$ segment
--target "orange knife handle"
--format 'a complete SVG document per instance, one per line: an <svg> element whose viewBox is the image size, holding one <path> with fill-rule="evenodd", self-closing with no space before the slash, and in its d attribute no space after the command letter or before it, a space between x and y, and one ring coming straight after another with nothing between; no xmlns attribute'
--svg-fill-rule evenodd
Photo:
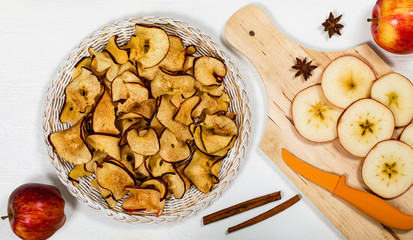
<svg viewBox="0 0 413 240"><path fill-rule="evenodd" d="M334 190L333 194L337 196L351 204L366 214L383 224L391 228L402 230L408 230L413 229L413 215L409 215L402 212L384 200L374 195L367 192L352 188L346 185L346 178L343 174Z"/></svg>

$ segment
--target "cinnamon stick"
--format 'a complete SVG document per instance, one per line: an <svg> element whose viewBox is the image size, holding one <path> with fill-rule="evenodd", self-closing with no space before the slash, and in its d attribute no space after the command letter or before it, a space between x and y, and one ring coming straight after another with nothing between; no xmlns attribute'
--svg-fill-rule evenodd
<svg viewBox="0 0 413 240"><path fill-rule="evenodd" d="M281 195L280 191L276 192L259 197L246 201L227 208L214 213L203 217L203 221L204 225L205 225L221 220L240 213L268 203L271 202L281 199Z"/></svg>
<svg viewBox="0 0 413 240"><path fill-rule="evenodd" d="M244 228L260 222L277 214L285 210L300 200L300 199L299 195L297 195L292 198L277 206L253 218L235 226L231 227L228 229L228 233L230 233Z"/></svg>

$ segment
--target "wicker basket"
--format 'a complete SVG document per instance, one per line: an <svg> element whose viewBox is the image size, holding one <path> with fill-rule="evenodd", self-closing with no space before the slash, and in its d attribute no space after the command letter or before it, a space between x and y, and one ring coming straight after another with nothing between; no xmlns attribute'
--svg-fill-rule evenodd
<svg viewBox="0 0 413 240"><path fill-rule="evenodd" d="M43 118L44 135L49 156L61 182L66 186L70 193L82 203L116 220L131 223L152 223L175 222L192 215L204 208L217 198L234 178L240 168L248 144L251 127L251 117L247 94L243 80L234 64L226 53L221 50L209 37L197 29L181 21L165 17L146 17L119 21L111 25L107 25L96 31L82 41L69 54L67 58L60 66L48 90L46 98L46 105ZM103 50L109 38L114 35L118 35L118 42L121 47L127 43L134 32L134 24L156 25L164 29L167 33L181 37L185 46L192 45L197 46L197 55L202 56L212 56L222 59L227 67L227 74L224 80L225 88L231 99L230 111L237 114L236 123L239 128L239 136L234 146L222 163L219 175L220 182L215 185L210 193L206 194L202 193L193 186L187 191L182 199L171 199L167 201L162 215L158 217L151 212L127 213L120 206L121 200L114 209L110 209L97 190L89 184L89 180L93 179L94 175L81 179L79 187L74 186L68 179L68 174L73 167L73 165L65 161L55 153L47 139L50 133L67 129L70 125L60 123L59 114L65 101L64 90L70 80L70 77L76 63L83 57L89 55L88 48L92 46L96 50Z"/></svg>

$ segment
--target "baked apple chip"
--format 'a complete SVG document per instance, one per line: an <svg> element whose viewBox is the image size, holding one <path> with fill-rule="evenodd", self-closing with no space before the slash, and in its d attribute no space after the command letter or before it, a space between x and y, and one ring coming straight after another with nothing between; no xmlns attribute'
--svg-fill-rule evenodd
<svg viewBox="0 0 413 240"><path fill-rule="evenodd" d="M115 125L116 118L114 105L112 103L110 95L108 90L104 90L104 92L99 100L98 100L93 112L92 113L92 128L95 133L103 133L112 135L116 135L120 134L120 132Z"/></svg>
<svg viewBox="0 0 413 240"><path fill-rule="evenodd" d="M135 25L135 35L131 38L130 45L127 45L130 50L130 59L134 61L142 63L143 68L147 68L152 67L156 65L162 61L168 52L169 48L169 41L168 36L164 30L160 28L151 26Z"/></svg>
<svg viewBox="0 0 413 240"><path fill-rule="evenodd" d="M148 189L137 187L127 187L126 190L130 192L129 197L125 199L121 206L126 211L132 212L141 211L149 211L154 212L158 216L162 214L165 204L165 200L161 200L161 195L159 191L152 189Z"/></svg>
<svg viewBox="0 0 413 240"><path fill-rule="evenodd" d="M103 160L109 155L106 153L98 151L94 151L92 155L92 159L89 162L85 163L84 168L87 171L91 173L94 173L95 169L94 170L94 165L99 164L100 164L104 161Z"/></svg>
<svg viewBox="0 0 413 240"><path fill-rule="evenodd" d="M86 143L92 148L97 151L99 151L103 152L116 159L119 160L121 159L120 154L120 146L119 148L120 137L112 135L102 134L96 133L90 135L86 137Z"/></svg>
<svg viewBox="0 0 413 240"><path fill-rule="evenodd" d="M88 162L92 159L92 154L90 150L86 144L83 139L82 132L84 120L77 123L69 129L62 131L49 134L49 141L52 146L61 157L68 162L76 165L81 164Z"/></svg>
<svg viewBox="0 0 413 240"><path fill-rule="evenodd" d="M186 125L187 125L191 124L193 121L192 116L191 118L192 112L200 102L201 100L199 96L195 96L185 100L179 107L173 119Z"/></svg>
<svg viewBox="0 0 413 240"><path fill-rule="evenodd" d="M152 81L160 70L159 65L156 65L152 67L146 68L145 68L141 65L143 64L137 63L137 68L139 77L141 77L149 81Z"/></svg>
<svg viewBox="0 0 413 240"><path fill-rule="evenodd" d="M76 64L74 70L73 70L71 78L73 79L80 75L81 71L81 70L83 67L90 70L91 63L92 61L92 57L84 57Z"/></svg>
<svg viewBox="0 0 413 240"><path fill-rule="evenodd" d="M117 36L112 36L108 41L105 50L110 53L110 54L118 64L123 64L127 63L129 59L128 52L119 48L116 42L117 38Z"/></svg>
<svg viewBox="0 0 413 240"><path fill-rule="evenodd" d="M79 182L77 179L81 177L88 176L92 175L93 174L85 170L85 164L80 164L82 165L77 165L70 171L68 175L68 179L76 186L80 185L79 184Z"/></svg>
<svg viewBox="0 0 413 240"><path fill-rule="evenodd" d="M135 181L133 177L129 174L127 170L120 166L111 162L107 162L103 161L102 165L98 165L95 172L97 181L100 186L110 191L112 194L115 200L120 200L128 191L124 188L127 186L135 185Z"/></svg>
<svg viewBox="0 0 413 240"><path fill-rule="evenodd" d="M211 190L214 183L216 183L216 180L214 176L211 171L212 166L217 159L211 156L205 154L198 150L196 150L191 161L189 163L185 168L184 171L185 176L202 192L207 193Z"/></svg>
<svg viewBox="0 0 413 240"><path fill-rule="evenodd" d="M189 145L185 142L178 140L176 136L169 129L165 129L161 135L159 142L160 142L160 147L159 154L162 159L168 162L173 162L171 163L182 161L186 159L190 156L191 153Z"/></svg>
<svg viewBox="0 0 413 240"><path fill-rule="evenodd" d="M78 108L78 106L73 103L70 99L66 98L65 101L63 108L60 114L59 119L62 123L76 123L82 119L84 117L91 111L92 107L92 106L87 107L86 110L82 111Z"/></svg>
<svg viewBox="0 0 413 240"><path fill-rule="evenodd" d="M187 75L173 75L161 70L158 72L153 81L151 81L151 92L153 97L156 98L162 95L166 94L170 95L190 93L193 94L195 87L195 80L193 76Z"/></svg>
<svg viewBox="0 0 413 240"><path fill-rule="evenodd" d="M171 72L175 72L182 71L185 60L185 54L186 50L181 39L181 38L178 37L173 35L169 35L168 37L169 41L169 49L164 59L159 63L159 67L163 69Z"/></svg>
<svg viewBox="0 0 413 240"><path fill-rule="evenodd" d="M177 172L173 173L167 173L162 176L162 179L165 180L168 185L169 190L172 192L176 199L181 199L184 195L186 191L185 182Z"/></svg>
<svg viewBox="0 0 413 240"><path fill-rule="evenodd" d="M93 105L95 103L96 99L101 93L101 85L96 76L92 72L85 68L82 68L80 74L68 84L65 90L66 97L66 101L72 102L81 113L84 113L88 107Z"/></svg>
<svg viewBox="0 0 413 240"><path fill-rule="evenodd" d="M147 156L156 154L159 150L159 142L158 137L154 129L150 128L146 128L148 129L143 129L139 130L135 129L132 129L126 133L126 140L131 150L136 153Z"/></svg>
<svg viewBox="0 0 413 240"><path fill-rule="evenodd" d="M161 199L160 199L161 201L165 199L167 197L168 191L169 190L168 185L163 179L158 177L159 178L154 178L144 181L140 186L141 188L150 189L154 189L160 192Z"/></svg>
<svg viewBox="0 0 413 240"><path fill-rule="evenodd" d="M98 52L93 49L95 48L89 48L88 50L91 55L94 56L91 62L91 71L98 76L103 76L106 72L114 63L108 52Z"/></svg>
<svg viewBox="0 0 413 240"><path fill-rule="evenodd" d="M198 58L197 58L194 65L194 76L198 81L207 86L221 84L224 76L226 75L226 68L223 62L217 58L206 56Z"/></svg>
<svg viewBox="0 0 413 240"><path fill-rule="evenodd" d="M174 173L175 171L172 164L163 160L160 156L161 155L157 154L147 158L146 161L148 171L152 176L153 177L161 177L163 174L168 173Z"/></svg>

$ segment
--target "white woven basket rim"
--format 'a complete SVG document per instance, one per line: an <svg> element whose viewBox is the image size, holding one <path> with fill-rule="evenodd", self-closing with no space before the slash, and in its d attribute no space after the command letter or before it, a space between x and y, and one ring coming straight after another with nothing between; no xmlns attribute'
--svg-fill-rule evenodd
<svg viewBox="0 0 413 240"><path fill-rule="evenodd" d="M47 91L45 102L45 108L43 116L43 131L48 154L60 180L74 197L83 204L118 221L130 223L163 223L176 222L193 215L211 204L211 202L218 198L240 170L250 137L251 125L251 114L248 96L243 79L234 63L230 58L210 37L199 30L181 21L166 17L151 17L140 17L117 21L112 24L106 25L92 33L71 50L66 58L60 66ZM171 27L176 28L176 35L182 34L181 30L185 33L191 34L189 40L193 37L213 50L215 55L225 62L228 74L224 79L226 90L232 99L230 109L238 114L236 121L239 128L239 135L233 149L229 152L222 165L228 166L222 175L222 166L219 177L220 181L216 184L211 192L203 195L193 186L187 191L194 192L194 197L201 196L199 200L184 196L184 200L195 203L180 211L174 212L168 212L168 201L164 212L161 216L156 216L152 213L144 212L133 214L109 208L103 199L91 199L95 197L99 198L98 194L90 193L92 197L84 193L83 187L87 188L87 181L81 181L80 188L76 187L68 179L67 163L56 154L48 141L48 137L50 133L67 129L69 125L60 123L59 118L60 108L56 110L55 105L64 101L64 88L68 83L75 64L81 57L89 55L87 50L92 45L98 42L103 35L108 38L120 31L130 28L136 24L155 25L165 28ZM183 200L173 199L170 207L173 209L173 204ZM234 99L235 94L239 94L238 99ZM130 32L124 36L130 37ZM88 181L92 178L84 178Z"/></svg>

